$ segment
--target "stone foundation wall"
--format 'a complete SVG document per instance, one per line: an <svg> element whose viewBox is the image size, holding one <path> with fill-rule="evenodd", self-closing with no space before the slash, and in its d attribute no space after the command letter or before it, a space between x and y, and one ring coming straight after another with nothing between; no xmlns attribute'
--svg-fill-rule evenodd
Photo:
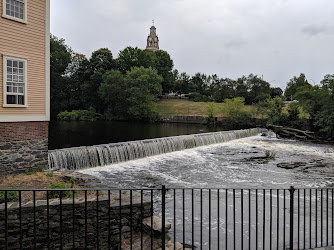
<svg viewBox="0 0 334 250"><path fill-rule="evenodd" d="M36 201L35 212L35 216L33 202L22 203L22 244L23 249L33 249L36 243L36 249L47 249L49 241L50 249L59 249L62 243L63 249L97 249L97 235L99 243L99 249L108 249L109 239L110 241L111 249L119 249L119 233L122 232L122 239L129 237L131 231L138 228L144 218L151 216L151 205L149 197L143 196L143 202L141 205L140 194L133 192L132 207L132 218L130 212L130 198L129 191L122 196L121 217L120 214L119 199L118 195L112 195L109 204L108 195L99 196L98 203L96 197L88 197L86 207L84 198L74 198L74 215L73 212L73 199L63 199L60 207L60 199L53 199L49 200L49 212L47 211L47 200ZM9 249L19 249L21 236L20 231L20 209L18 203L7 203L8 243ZM5 249L5 205L0 203L0 249ZM87 217L87 248L85 246L86 241L85 234L85 223ZM48 241L48 213L49 215L49 234L50 240ZM73 235L75 247L73 248ZM132 228L130 228L131 220L132 219ZM111 219L109 221L109 210ZM36 237L34 237L34 229L35 233Z"/></svg>
<svg viewBox="0 0 334 250"><path fill-rule="evenodd" d="M37 168L41 166L47 167L48 161L48 122L18 122L14 123L0 123L0 176L20 173L29 171Z"/></svg>

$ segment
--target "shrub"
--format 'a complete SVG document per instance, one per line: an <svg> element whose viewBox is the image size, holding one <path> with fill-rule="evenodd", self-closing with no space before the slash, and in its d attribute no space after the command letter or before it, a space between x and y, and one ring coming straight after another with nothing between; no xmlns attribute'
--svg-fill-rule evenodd
<svg viewBox="0 0 334 250"><path fill-rule="evenodd" d="M48 172L46 175L46 176L51 178L52 176L53 178L53 172Z"/></svg>
<svg viewBox="0 0 334 250"><path fill-rule="evenodd" d="M11 190L7 191L7 202L14 202L18 201L19 197L19 192L17 191L9 191ZM5 191L0 191L0 203L4 203L5 201ZM7 188L9 189L13 189L13 187L9 187L11 188Z"/></svg>
<svg viewBox="0 0 334 250"><path fill-rule="evenodd" d="M207 97L197 92L192 92L194 93L190 93L188 98L189 98L190 101L199 102L207 102L211 100Z"/></svg>
<svg viewBox="0 0 334 250"><path fill-rule="evenodd" d="M57 115L57 119L65 121L74 121L78 120L82 121L89 120L93 121L97 120L100 116L101 115L97 114L95 109L94 108L90 108L87 110L73 110L70 112L66 110L66 111L61 112Z"/></svg>
<svg viewBox="0 0 334 250"><path fill-rule="evenodd" d="M265 101L266 99L270 97L270 95L265 93L261 93L255 97L255 103L262 102L260 101Z"/></svg>
<svg viewBox="0 0 334 250"><path fill-rule="evenodd" d="M207 121L202 124L205 124L214 125L215 123L215 117L214 119L215 113L215 103L211 102L212 103L209 103L206 111L207 119Z"/></svg>
<svg viewBox="0 0 334 250"><path fill-rule="evenodd" d="M62 182L53 184L51 181L49 187L51 189L67 189L71 188L66 183ZM61 192L61 197L64 198L69 198L73 197L73 191L67 190L65 190ZM60 198L60 191L50 191L49 194L51 198Z"/></svg>
<svg viewBox="0 0 334 250"><path fill-rule="evenodd" d="M266 151L265 154L265 158L269 159L269 158L273 159L277 156L276 155L274 152Z"/></svg>
<svg viewBox="0 0 334 250"><path fill-rule="evenodd" d="M70 179L71 184L71 188L73 188L75 184L75 179L76 178L72 177Z"/></svg>
<svg viewBox="0 0 334 250"><path fill-rule="evenodd" d="M288 125L295 128L299 128L301 127L303 122L302 121L300 118L300 108L298 103L290 103L288 107Z"/></svg>
<svg viewBox="0 0 334 250"><path fill-rule="evenodd" d="M215 103L211 103L213 102L209 103L206 111L206 115L210 118L214 117L216 112L215 111L215 105L216 107Z"/></svg>
<svg viewBox="0 0 334 250"><path fill-rule="evenodd" d="M224 121L224 126L228 129L238 129L249 128L255 126L254 121L253 121L250 113L244 110L244 103L245 99L242 97L236 97L238 98L229 99L225 99L224 102L225 102L223 107Z"/></svg>

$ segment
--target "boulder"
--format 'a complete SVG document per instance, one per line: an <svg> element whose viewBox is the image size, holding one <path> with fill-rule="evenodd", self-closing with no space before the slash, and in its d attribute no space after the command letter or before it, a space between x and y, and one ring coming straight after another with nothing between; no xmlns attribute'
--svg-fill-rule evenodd
<svg viewBox="0 0 334 250"><path fill-rule="evenodd" d="M152 217L153 221L152 225L153 233L156 234L161 234L162 232L162 220L160 217L154 216ZM147 231L150 232L151 230L151 217L146 217L148 218L144 218L142 222ZM167 233L171 228L171 223L167 221L165 223L165 232Z"/></svg>

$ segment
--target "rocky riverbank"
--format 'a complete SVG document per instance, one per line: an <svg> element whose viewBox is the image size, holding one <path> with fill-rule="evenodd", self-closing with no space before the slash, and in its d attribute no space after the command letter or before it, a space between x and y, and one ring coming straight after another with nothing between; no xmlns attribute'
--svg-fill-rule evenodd
<svg viewBox="0 0 334 250"><path fill-rule="evenodd" d="M334 178L334 162L330 160L322 159L315 159L313 160L306 161L290 162L282 162L277 164L277 167L287 169L295 169L311 175L320 175L333 176Z"/></svg>

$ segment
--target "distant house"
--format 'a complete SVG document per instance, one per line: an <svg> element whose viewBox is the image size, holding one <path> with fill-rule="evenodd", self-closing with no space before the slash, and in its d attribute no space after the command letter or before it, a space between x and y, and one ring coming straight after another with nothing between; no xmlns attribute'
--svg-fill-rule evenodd
<svg viewBox="0 0 334 250"><path fill-rule="evenodd" d="M50 116L50 6L50 0L0 0L0 117L0 175L22 172L43 165L47 165L48 133L48 127Z"/></svg>

